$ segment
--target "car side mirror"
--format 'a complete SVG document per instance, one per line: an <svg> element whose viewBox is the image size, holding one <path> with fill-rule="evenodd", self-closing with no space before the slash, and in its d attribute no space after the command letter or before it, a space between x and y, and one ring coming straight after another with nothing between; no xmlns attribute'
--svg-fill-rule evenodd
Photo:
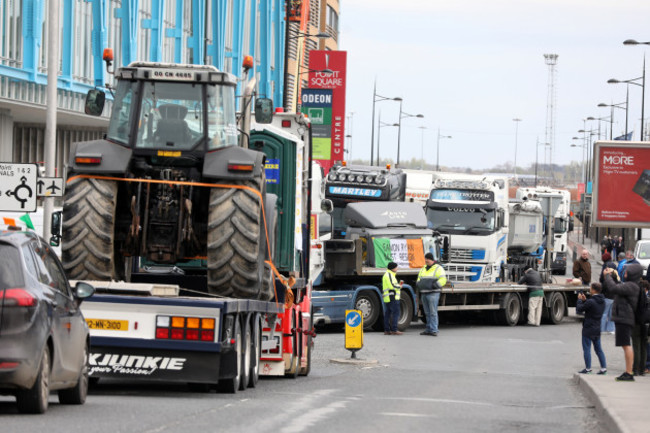
<svg viewBox="0 0 650 433"><path fill-rule="evenodd" d="M102 90L92 89L87 92L85 103L85 111L86 115L99 116L102 114L105 102L105 94Z"/></svg>
<svg viewBox="0 0 650 433"><path fill-rule="evenodd" d="M76 286L75 287L75 297L80 300L85 299L91 296L95 293L95 288L91 285L87 283L81 282L77 282Z"/></svg>
<svg viewBox="0 0 650 433"><path fill-rule="evenodd" d="M273 101L268 98L257 98L255 101L255 105L254 109L255 115L255 121L260 124L268 124L272 122L273 116Z"/></svg>

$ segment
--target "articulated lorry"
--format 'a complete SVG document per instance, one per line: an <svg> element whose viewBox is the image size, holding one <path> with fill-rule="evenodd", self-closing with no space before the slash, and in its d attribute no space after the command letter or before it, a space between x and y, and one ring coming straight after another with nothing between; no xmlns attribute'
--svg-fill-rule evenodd
<svg viewBox="0 0 650 433"><path fill-rule="evenodd" d="M61 230L52 242L61 241L62 261L70 279L92 281L98 292L82 309L90 330L89 371L90 378L110 377L185 382L203 391L215 387L231 393L256 385L259 375L306 375L310 372L313 335L310 265L311 193L310 124L302 115L280 114L273 117L271 100L255 100L255 124L251 120L254 79L246 82L239 117L235 110L236 77L208 66L137 62L115 71L114 107L105 139L74 144L70 150L63 213L53 216L53 228ZM105 94L102 90L91 90L86 101L87 114L101 114Z"/></svg>
<svg viewBox="0 0 650 433"><path fill-rule="evenodd" d="M439 259L440 239L428 226L421 204L405 202L406 174L401 170L384 167L335 165L325 179L325 196L330 206L330 226L325 215L318 234L324 245L325 262L323 272L315 281L313 294L314 318L316 324L344 323L345 309L359 309L362 313L365 329L383 330L383 300L381 280L389 261L398 262L400 279L405 281L401 294L398 327L403 332L418 314L417 297L414 288L418 272L424 264L423 257L425 252L432 252Z"/></svg>
<svg viewBox="0 0 650 433"><path fill-rule="evenodd" d="M551 272L563 275L566 274L568 247L568 233L573 230L573 220L571 216L571 199L569 190L540 187L528 188L526 187L517 189L516 194L517 199L525 200L544 201L546 198L551 200L551 206L556 205L557 207L554 213L545 216L544 231L544 243L546 246L546 236L550 237L546 253L549 259Z"/></svg>

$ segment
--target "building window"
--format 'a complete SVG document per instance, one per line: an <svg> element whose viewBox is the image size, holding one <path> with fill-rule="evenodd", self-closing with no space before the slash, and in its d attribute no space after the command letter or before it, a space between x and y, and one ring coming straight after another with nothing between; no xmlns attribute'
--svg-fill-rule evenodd
<svg viewBox="0 0 650 433"><path fill-rule="evenodd" d="M331 28L335 33L338 33L338 15L336 11L330 6L328 4L327 9L327 26Z"/></svg>

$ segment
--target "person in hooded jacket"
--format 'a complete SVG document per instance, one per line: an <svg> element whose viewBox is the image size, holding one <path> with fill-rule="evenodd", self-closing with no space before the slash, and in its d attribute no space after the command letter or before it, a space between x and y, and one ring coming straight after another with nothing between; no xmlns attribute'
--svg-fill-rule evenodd
<svg viewBox="0 0 650 433"><path fill-rule="evenodd" d="M590 296L588 299L582 291L578 296L576 308L576 312L580 313L584 313L584 318L582 330L582 343L585 368L578 372L582 374L588 374L592 372L591 365L591 347L592 343L600 364L600 370L597 374L604 375L607 371L606 358L601 346L600 330L601 322L601 317L605 308L605 298L602 294L602 287L600 283L592 283L590 289Z"/></svg>
<svg viewBox="0 0 650 433"><path fill-rule="evenodd" d="M605 309L602 316L601 323L601 332L605 332L610 334L614 334L615 329L615 325L611 317L611 313L613 304L613 300L605 297ZM616 269L617 267L616 263L612 261L609 253L602 254L603 266L601 270L600 280L601 286L604 282L604 273L605 268L611 268ZM615 282L621 282L616 271L612 272L612 277Z"/></svg>
<svg viewBox="0 0 650 433"><path fill-rule="evenodd" d="M604 269L604 279L603 292L606 297L613 297L614 301L612 309L612 318L616 325L615 338L615 343L617 347L622 347L625 358L626 371L616 378L617 381L634 381L633 373L634 351L631 342L632 331L635 325L635 313L640 289L639 282L644 268L639 264L628 264L625 268L625 282L616 284L611 275L614 270L610 268Z"/></svg>

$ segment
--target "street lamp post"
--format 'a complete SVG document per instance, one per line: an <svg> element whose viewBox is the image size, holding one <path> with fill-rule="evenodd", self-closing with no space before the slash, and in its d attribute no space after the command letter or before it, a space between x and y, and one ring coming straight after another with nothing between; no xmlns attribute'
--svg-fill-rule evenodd
<svg viewBox="0 0 650 433"><path fill-rule="evenodd" d="M645 103L644 105L645 87L645 53L644 55L643 62L642 79L641 83L642 91L641 124L641 141L645 140L644 139L644 109ZM629 39L623 42L624 45L650 45L650 42L639 42L633 39ZM639 233L640 235L640 230Z"/></svg>
<svg viewBox="0 0 650 433"><path fill-rule="evenodd" d="M585 186L585 190L584 194L586 194L587 176L586 168L585 163L585 154L586 142L581 143L583 144L578 145L574 143L571 144L571 147L578 147L578 146L582 147L582 154L583 176L583 181ZM585 234L586 210L584 205L581 210L582 224L582 243L584 246L585 238ZM580 140L580 137L573 137L572 140Z"/></svg>
<svg viewBox="0 0 650 433"><path fill-rule="evenodd" d="M423 162L423 166L422 169L424 169L425 162L424 161L424 130L429 128L425 127L427 126L420 126L418 127L421 131L421 158Z"/></svg>
<svg viewBox="0 0 650 433"><path fill-rule="evenodd" d="M623 83L627 85L626 100L626 108L629 100L629 86L630 84L642 87L641 127L640 133L641 141L643 141L644 131L644 105L645 71L645 58L644 56L643 71L643 76L627 80L608 79L610 80L606 81L610 84L619 84ZM626 136L627 134L627 112L626 114ZM641 83L635 82L641 79Z"/></svg>
<svg viewBox="0 0 650 433"><path fill-rule="evenodd" d="M518 128L518 124L523 120L519 118L513 118L515 119L511 119L515 122L515 143L514 164L514 176L516 182L517 180L517 150Z"/></svg>
<svg viewBox="0 0 650 433"><path fill-rule="evenodd" d="M406 118L413 117L417 118L421 118L425 117L421 114L412 115L402 111L402 100L400 100L399 119L398 135L397 156L396 163L396 167L399 167L400 159L401 134L401 122L402 118Z"/></svg>
<svg viewBox="0 0 650 433"><path fill-rule="evenodd" d="M628 119L627 111L628 113L627 107L627 103L625 102L621 102L623 103L613 104L600 103L599 102L598 107L611 107L610 122L610 140L613 140L613 132L614 112L614 108L617 108L626 110L626 135L627 133L627 117ZM625 105L625 108L622 107L622 105Z"/></svg>
<svg viewBox="0 0 650 433"><path fill-rule="evenodd" d="M440 141L441 138L447 138L451 139L453 137L451 136L441 135L440 132L440 128L438 128L437 142L436 151L437 149L436 156L436 171L440 171L439 159Z"/></svg>
<svg viewBox="0 0 650 433"><path fill-rule="evenodd" d="M375 82L373 92L372 120L371 142L371 146L370 165L373 166L374 154L374 144L375 122L375 106L376 102L378 102L390 100L395 101L399 101L401 106L402 97L386 97L376 94L376 80ZM377 156L377 163L379 159Z"/></svg>
<svg viewBox="0 0 650 433"><path fill-rule="evenodd" d="M597 130L588 130L582 129L577 132L583 133L584 144L586 147L587 164L586 171L586 183L590 181L592 177L592 173L591 168L592 165L590 160L591 156L590 152L591 144L591 138L597 134Z"/></svg>
<svg viewBox="0 0 650 433"><path fill-rule="evenodd" d="M379 112L378 129L378 134L377 155L377 164L379 164L380 158L380 137L381 129L382 127L391 126L400 126L396 123L390 124L391 123L382 122L381 119L381 111Z"/></svg>

